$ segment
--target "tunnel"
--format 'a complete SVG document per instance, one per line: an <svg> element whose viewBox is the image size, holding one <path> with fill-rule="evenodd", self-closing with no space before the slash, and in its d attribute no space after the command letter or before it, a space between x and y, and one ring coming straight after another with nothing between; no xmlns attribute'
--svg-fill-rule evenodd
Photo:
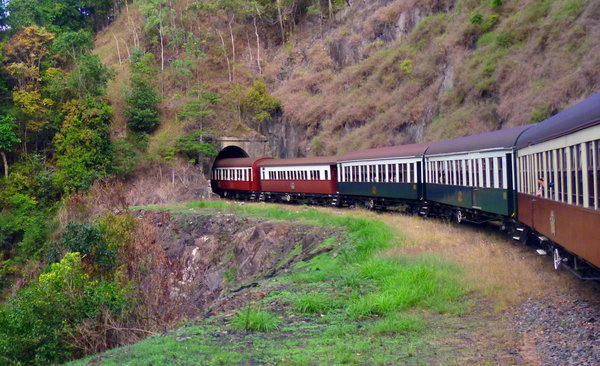
<svg viewBox="0 0 600 366"><path fill-rule="evenodd" d="M213 167L216 162L222 159L233 158L244 158L249 157L248 153L243 149L237 146L233 145L229 146L228 146L221 150L215 159L213 163Z"/></svg>

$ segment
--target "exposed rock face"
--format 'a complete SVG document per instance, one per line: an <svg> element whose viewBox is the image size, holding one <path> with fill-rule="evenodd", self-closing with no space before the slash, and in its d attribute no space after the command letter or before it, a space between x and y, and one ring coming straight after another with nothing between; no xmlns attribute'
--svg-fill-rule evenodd
<svg viewBox="0 0 600 366"><path fill-rule="evenodd" d="M304 259L314 253L325 239L335 234L334 230L288 222L275 222L226 214L210 216L198 215L183 215L175 217L163 212L142 213L142 219L151 222L158 230L159 241L167 255L170 265L170 297L172 302L182 308L183 315L193 316L207 309L209 305L228 290L235 289L286 268L293 263Z"/></svg>
<svg viewBox="0 0 600 366"><path fill-rule="evenodd" d="M273 157L284 158L293 158L306 156L308 151L304 141L306 134L306 127L298 124L293 124L287 119L281 116L277 116L270 120L266 121L260 126L259 131L264 134L268 141L268 145Z"/></svg>

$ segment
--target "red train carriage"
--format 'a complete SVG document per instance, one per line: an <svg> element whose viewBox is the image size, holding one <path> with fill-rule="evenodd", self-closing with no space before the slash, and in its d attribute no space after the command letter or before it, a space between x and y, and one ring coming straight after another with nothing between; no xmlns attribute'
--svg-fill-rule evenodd
<svg viewBox="0 0 600 366"><path fill-rule="evenodd" d="M336 161L336 157L313 157L309 158L281 159L266 160L259 163L262 188L265 200L302 201L313 203L331 203L333 199L336 199L338 190Z"/></svg>
<svg viewBox="0 0 600 366"><path fill-rule="evenodd" d="M524 132L517 142L518 188L519 221L528 226L519 229L526 232L531 229L538 234L539 240L553 252L556 267L563 264L585 277L587 264L582 259L600 269L600 94L596 94L577 105L564 111ZM561 247L553 244L558 243Z"/></svg>
<svg viewBox="0 0 600 366"><path fill-rule="evenodd" d="M230 158L217 160L213 166L211 184L213 191L223 197L231 197L239 199L257 199L257 193L261 191L260 174L258 164L272 158Z"/></svg>

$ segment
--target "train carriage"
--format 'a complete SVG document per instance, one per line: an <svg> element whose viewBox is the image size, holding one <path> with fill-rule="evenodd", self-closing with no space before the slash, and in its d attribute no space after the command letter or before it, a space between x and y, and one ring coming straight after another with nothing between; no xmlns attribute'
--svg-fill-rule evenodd
<svg viewBox="0 0 600 366"><path fill-rule="evenodd" d="M211 179L211 186L214 192L223 197L230 197L240 199L258 199L257 194L261 191L260 176L258 164L266 160L271 160L271 158L230 158L226 159L221 159L216 161L213 167Z"/></svg>
<svg viewBox="0 0 600 366"><path fill-rule="evenodd" d="M413 144L409 145L371 149L351 152L342 155L338 160L338 178L339 192L342 198L342 203L346 205L361 203L372 209L398 204L407 204L412 205L423 197L421 168L423 155L429 144Z"/></svg>
<svg viewBox="0 0 600 366"><path fill-rule="evenodd" d="M518 189L519 221L541 234L538 238L553 250L556 266L564 263L581 273L585 268L585 263L577 260L577 255L600 269L600 187L600 94L596 94L580 103L542 122L523 133L517 144ZM552 244L554 242L559 243L566 251Z"/></svg>
<svg viewBox="0 0 600 366"><path fill-rule="evenodd" d="M517 208L514 192L515 181L513 164L514 148L519 136L532 126L520 126L486 133L431 143L425 155L425 197L430 204L425 208L427 213L434 209L438 215L454 217L458 223L464 219L477 222L517 216Z"/></svg>
<svg viewBox="0 0 600 366"><path fill-rule="evenodd" d="M310 158L276 159L264 161L259 164L263 195L265 200L279 200L288 202L297 201L303 201L315 203L329 203L337 197L337 170L335 157L312 157Z"/></svg>

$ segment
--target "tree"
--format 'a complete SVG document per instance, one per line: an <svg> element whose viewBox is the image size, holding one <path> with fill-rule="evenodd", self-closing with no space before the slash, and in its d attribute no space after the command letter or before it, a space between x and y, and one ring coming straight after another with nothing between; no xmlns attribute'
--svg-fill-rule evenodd
<svg viewBox="0 0 600 366"><path fill-rule="evenodd" d="M136 50L132 56L132 64L131 87L126 98L127 106L125 111L128 121L128 125L131 130L135 132L144 132L149 133L153 131L158 127L160 120L158 106L160 98L150 81L155 76L156 72L152 66L154 59L152 54L148 53L143 54L140 50Z"/></svg>
<svg viewBox="0 0 600 366"><path fill-rule="evenodd" d="M52 45L52 51L57 54L64 57L69 61L75 61L79 56L84 54L93 48L94 43L92 33L87 30L82 29L78 31L68 31L59 33Z"/></svg>
<svg viewBox="0 0 600 366"><path fill-rule="evenodd" d="M204 122L209 118L213 116L215 112L210 108L220 102L220 96L215 93L204 91L202 84L194 87L190 94L195 97L187 103L179 114L179 118L199 124L199 128L202 132L204 128Z"/></svg>
<svg viewBox="0 0 600 366"><path fill-rule="evenodd" d="M14 131L15 127L14 122L14 118L5 116L0 117L0 155L2 156L4 168L4 172L6 179L8 176L8 163L6 155L6 152L10 151L20 140Z"/></svg>
<svg viewBox="0 0 600 366"><path fill-rule="evenodd" d="M29 26L15 34L8 42L4 50L5 60L6 58L5 68L8 74L17 81L17 85L20 90L34 90L38 88L40 79L42 62L50 53L49 45L55 40L55 35L42 28L35 26Z"/></svg>
<svg viewBox="0 0 600 366"><path fill-rule="evenodd" d="M113 154L113 149L110 137L110 128L112 120L112 109L105 101L88 97L82 100L74 100L67 102L63 108L63 112L66 117L59 132L54 136L55 153L57 164L60 170L56 175L55 180L66 192L70 192L88 188L94 180L106 176Z"/></svg>
<svg viewBox="0 0 600 366"><path fill-rule="evenodd" d="M242 100L242 112L247 115L250 115L251 119L260 124L270 119L277 112L281 109L281 101L267 92L265 83L261 80L256 80L250 88L246 92Z"/></svg>
<svg viewBox="0 0 600 366"><path fill-rule="evenodd" d="M82 97L89 95L90 96L100 96L104 94L108 81L114 77L114 72L106 67L102 64L99 56L94 54L86 54L78 57L78 63L70 74L69 85L74 90Z"/></svg>
<svg viewBox="0 0 600 366"><path fill-rule="evenodd" d="M49 123L50 108L55 104L52 100L43 96L41 88L42 72L42 63L50 54L49 46L55 38L53 34L42 28L35 26L30 26L16 33L7 43L5 49L5 69L9 76L15 80L17 84L12 94L13 101L21 113L21 121L24 149L27 153L27 138L28 132L40 133Z"/></svg>
<svg viewBox="0 0 600 366"><path fill-rule="evenodd" d="M35 24L48 28L54 31L75 31L86 28L97 30L107 24L109 21L114 5L119 3L112 0L10 0L7 7L9 14L7 18L7 22L13 29L17 29Z"/></svg>

